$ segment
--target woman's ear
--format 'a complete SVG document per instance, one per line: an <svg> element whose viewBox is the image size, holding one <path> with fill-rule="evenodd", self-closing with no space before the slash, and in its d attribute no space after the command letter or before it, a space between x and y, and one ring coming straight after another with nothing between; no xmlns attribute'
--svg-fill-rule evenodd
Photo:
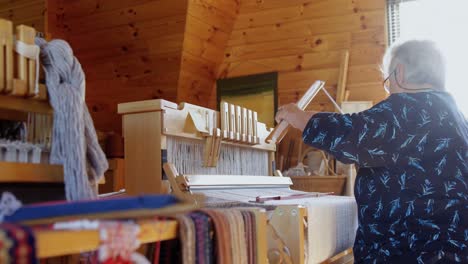
<svg viewBox="0 0 468 264"><path fill-rule="evenodd" d="M398 63L396 66L395 77L398 83L401 84L405 83L406 82L405 77L405 69L403 64Z"/></svg>

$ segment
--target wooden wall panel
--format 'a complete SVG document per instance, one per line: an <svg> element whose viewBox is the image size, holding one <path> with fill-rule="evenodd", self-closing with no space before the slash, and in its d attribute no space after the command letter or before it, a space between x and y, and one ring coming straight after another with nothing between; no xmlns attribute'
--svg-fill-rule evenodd
<svg viewBox="0 0 468 264"><path fill-rule="evenodd" d="M121 131L121 118L117 113L117 104L123 102L161 98L175 101L177 97L177 85L179 80L181 59L187 15L187 0L111 0L87 0L79 1L57 0L49 0L49 16L50 32L53 38L63 38L69 41L85 72L87 82L86 101L98 129L104 131Z"/></svg>
<svg viewBox="0 0 468 264"><path fill-rule="evenodd" d="M0 18L11 20L16 25L22 24L33 27L40 32L44 32L45 30L46 0L0 0Z"/></svg>
<svg viewBox="0 0 468 264"><path fill-rule="evenodd" d="M385 29L386 25L385 0L242 0L239 10L239 14L225 50L223 62L218 72L218 78L234 77L275 71L278 72L278 105L296 102L315 80L320 79L326 81L326 87L332 96L336 95L342 51L349 50L348 77L346 87L350 92L350 100L368 100L376 102L386 97L382 87L379 65L386 46ZM286 156L292 146L291 166L296 166L300 135L293 129L279 147L278 156ZM309 109L324 111L335 111L325 94L321 91L313 101Z"/></svg>
<svg viewBox="0 0 468 264"><path fill-rule="evenodd" d="M230 37L238 11L239 5L238 1L234 0L189 0L188 5L187 19L182 56L181 71L178 86L177 101L181 102L183 101L214 108L216 101L215 86L217 74L224 57L226 46Z"/></svg>
<svg viewBox="0 0 468 264"><path fill-rule="evenodd" d="M219 78L232 77L275 71L279 72L279 104L294 102L317 79L327 80L327 88L332 94L336 93L341 51L348 50L350 54L347 87L350 91L350 98L354 100L369 100L378 101L385 97L381 84L379 64L386 46L385 33L385 0L292 0L288 1L276 0L245 0L241 2L239 14L230 37L218 75ZM334 110L323 95L319 95L313 103L312 108Z"/></svg>

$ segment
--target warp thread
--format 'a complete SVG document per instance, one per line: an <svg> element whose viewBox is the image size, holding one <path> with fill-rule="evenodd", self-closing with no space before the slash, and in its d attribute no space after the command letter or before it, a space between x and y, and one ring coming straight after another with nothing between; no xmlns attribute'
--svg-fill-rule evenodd
<svg viewBox="0 0 468 264"><path fill-rule="evenodd" d="M97 191L95 186L108 168L108 163L104 153L99 145L93 123L85 102L85 76L80 64L74 55L72 50L68 43L62 40L55 40L48 42L41 38L36 38L36 44L41 48L41 60L46 76L46 81L50 102L54 110L54 121L50 162L54 164L62 164L64 168L65 187L67 200L74 200L93 199L97 198Z"/></svg>
<svg viewBox="0 0 468 264"><path fill-rule="evenodd" d="M262 176L268 175L268 152L252 148L225 144L222 144L218 163L216 167L203 167L203 152L204 146L203 141L178 138L179 137L167 137L167 154L168 162L173 163L181 174L198 174L221 175L239 175Z"/></svg>

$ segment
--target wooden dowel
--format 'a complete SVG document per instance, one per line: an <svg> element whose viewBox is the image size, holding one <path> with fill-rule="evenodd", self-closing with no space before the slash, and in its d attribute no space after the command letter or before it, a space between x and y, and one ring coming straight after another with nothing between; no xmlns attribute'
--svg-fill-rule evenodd
<svg viewBox="0 0 468 264"><path fill-rule="evenodd" d="M347 89L345 92L345 94L344 101L348 101L349 99L350 94L350 90Z"/></svg>
<svg viewBox="0 0 468 264"><path fill-rule="evenodd" d="M341 105L345 98L345 93L347 80L347 76L349 60L349 50L344 50L341 56L341 61L337 89L336 100L337 104L341 107Z"/></svg>

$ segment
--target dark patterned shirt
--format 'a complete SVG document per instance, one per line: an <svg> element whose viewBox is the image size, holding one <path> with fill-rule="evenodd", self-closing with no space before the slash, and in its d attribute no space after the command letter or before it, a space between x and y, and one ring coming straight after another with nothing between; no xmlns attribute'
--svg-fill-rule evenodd
<svg viewBox="0 0 468 264"><path fill-rule="evenodd" d="M401 93L392 95L369 110L354 114L318 113L311 118L303 133L304 142L312 146L330 153L343 163L353 163L357 165L358 171L354 189L358 210L359 223L354 246L355 263L435 263L468 262L468 205L467 201L468 167L468 125L464 116L459 112L453 99L447 92L422 92L420 93Z"/></svg>

